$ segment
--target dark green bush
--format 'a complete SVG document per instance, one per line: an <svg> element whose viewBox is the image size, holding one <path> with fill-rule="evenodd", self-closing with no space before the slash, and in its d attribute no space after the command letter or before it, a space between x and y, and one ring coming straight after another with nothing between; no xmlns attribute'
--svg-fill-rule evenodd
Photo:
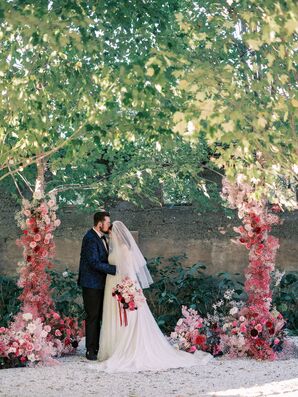
<svg viewBox="0 0 298 397"><path fill-rule="evenodd" d="M291 334L298 334L298 271L292 271L286 273L283 277L279 286L274 289L273 298L273 302L276 306L277 310L281 312L287 321L287 327Z"/></svg>
<svg viewBox="0 0 298 397"><path fill-rule="evenodd" d="M148 266L155 282L150 288L144 291L151 309L161 329L166 333L171 332L181 315L181 306L185 305L196 309L203 317L213 312L212 305L220 300L227 289L234 289L233 300L246 300L246 295L243 291L243 276L238 273L234 274L224 272L213 275L205 274L206 266L200 262L188 267L183 265L186 256L175 256L168 259L159 257L149 261ZM66 316L77 317L81 321L84 317L84 312L81 294L81 288L76 285L77 273L66 270L67 273L49 270L52 281L52 292L57 311ZM274 288L273 303L286 318L289 332L293 334L298 334L298 272L287 272L283 277L279 286ZM16 278L0 276L0 326L6 326L19 309L20 305L18 298L21 291L16 285Z"/></svg>
<svg viewBox="0 0 298 397"><path fill-rule="evenodd" d="M78 318L80 321L84 319L84 312L83 305L81 288L77 284L78 272L72 272L67 269L63 272L59 272L51 270L47 272L50 274L51 280L52 296L55 303L56 309L59 313L65 316Z"/></svg>
<svg viewBox="0 0 298 397"><path fill-rule="evenodd" d="M6 327L12 318L19 310L21 302L17 299L20 294L22 290L16 286L17 279L15 277L11 277L0 275L0 326Z"/></svg>
<svg viewBox="0 0 298 397"><path fill-rule="evenodd" d="M149 289L144 291L145 295L159 325L164 332L170 332L174 327L177 321L181 316L181 306L184 305L197 309L202 316L213 312L212 305L222 298L224 292L228 289L234 289L235 291L233 298L237 300L246 298L243 292L243 285L239 274L232 275L226 272L219 273L215 276L205 274L206 266L200 262L188 267L183 266L183 262L186 258L185 254L184 256L175 256L166 260L160 257L153 259L148 263L148 267L152 275L155 282Z"/></svg>
<svg viewBox="0 0 298 397"><path fill-rule="evenodd" d="M64 272L59 272L52 270L48 271L51 277L52 282L51 283L52 295L57 311L65 316L76 317L81 321L84 317L84 312L81 294L81 288L76 285L77 275L78 274L67 270ZM16 282L16 277L0 276L0 326L6 327L13 317L19 310L21 302L17 299L22 290L17 287ZM66 275L66 271L68 276L64 277L63 274Z"/></svg>

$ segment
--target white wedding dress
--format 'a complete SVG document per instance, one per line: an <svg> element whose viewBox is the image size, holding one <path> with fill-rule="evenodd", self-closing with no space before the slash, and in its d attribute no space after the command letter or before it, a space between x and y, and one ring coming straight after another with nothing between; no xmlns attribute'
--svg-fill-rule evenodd
<svg viewBox="0 0 298 397"><path fill-rule="evenodd" d="M189 353L177 350L169 343L159 328L152 314L146 301L135 311L127 311L128 326L120 325L120 321L117 301L112 295L112 290L118 282L119 284L126 275L138 282L137 277L130 260L129 260L131 253L129 249L126 245L121 245L121 259L117 264L116 255L111 252L109 256L109 263L117 266L117 274L114 276L107 274L104 298L103 317L100 337L99 352L99 370L107 372L134 372L150 370L163 370L171 368L188 367L196 365L201 365L214 360L213 356L208 353L198 351L194 354Z"/></svg>

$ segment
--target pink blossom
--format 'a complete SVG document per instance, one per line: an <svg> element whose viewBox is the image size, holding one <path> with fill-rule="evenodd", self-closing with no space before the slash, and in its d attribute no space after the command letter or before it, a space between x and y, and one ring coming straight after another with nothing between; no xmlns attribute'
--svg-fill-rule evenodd
<svg viewBox="0 0 298 397"><path fill-rule="evenodd" d="M56 219L54 222L54 226L57 227L59 227L61 223L60 219Z"/></svg>
<svg viewBox="0 0 298 397"><path fill-rule="evenodd" d="M36 234L34 237L34 241L37 242L41 240L41 235L40 234Z"/></svg>
<svg viewBox="0 0 298 397"><path fill-rule="evenodd" d="M54 200L52 199L51 198L48 202L48 206L50 207L54 207L56 204Z"/></svg>
<svg viewBox="0 0 298 397"><path fill-rule="evenodd" d="M34 346L31 342L27 342L26 346L26 350L30 352L33 351L34 347Z"/></svg>
<svg viewBox="0 0 298 397"><path fill-rule="evenodd" d="M59 336L58 337L62 335L61 331L57 329L55 332L55 336Z"/></svg>
<svg viewBox="0 0 298 397"><path fill-rule="evenodd" d="M196 346L191 346L191 348L187 351L191 353L192 353L196 351L197 350Z"/></svg>
<svg viewBox="0 0 298 397"><path fill-rule="evenodd" d="M30 246L33 250L37 245L38 244L34 241L33 240L30 244Z"/></svg>
<svg viewBox="0 0 298 397"><path fill-rule="evenodd" d="M49 325L45 325L44 328L44 329L48 334L51 330L51 327Z"/></svg>

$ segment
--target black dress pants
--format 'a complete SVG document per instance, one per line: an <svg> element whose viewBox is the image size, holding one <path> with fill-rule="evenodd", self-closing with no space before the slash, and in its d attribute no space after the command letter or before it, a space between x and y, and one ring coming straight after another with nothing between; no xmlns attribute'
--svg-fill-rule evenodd
<svg viewBox="0 0 298 397"><path fill-rule="evenodd" d="M86 337L86 347L87 351L93 354L97 354L99 347L99 342L101 323L102 318L103 306L104 290L82 287L84 309L86 313L85 325Z"/></svg>

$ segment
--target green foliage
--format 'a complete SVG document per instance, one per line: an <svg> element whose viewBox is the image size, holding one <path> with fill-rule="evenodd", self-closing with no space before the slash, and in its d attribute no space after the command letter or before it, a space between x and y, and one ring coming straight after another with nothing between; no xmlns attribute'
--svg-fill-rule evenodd
<svg viewBox="0 0 298 397"><path fill-rule="evenodd" d="M69 317L78 318L81 322L84 318L84 311L82 303L81 288L77 284L77 279L78 275L76 272L72 272L67 269L63 272L60 272L52 270L47 271L49 272L51 279L51 283L52 297L54 301L56 309L59 313L65 316Z"/></svg>
<svg viewBox="0 0 298 397"><path fill-rule="evenodd" d="M0 180L12 175L24 191L35 182L36 170L34 164L41 155L48 159L47 180L51 189L59 190L62 200L91 203L97 196L98 204L103 205L105 196L135 200L144 196L152 197L157 181L171 190L170 177L177 174L178 195L192 197L197 188L207 190L201 174L203 157L205 163L211 157L216 167L223 168L230 179L241 173L251 182L258 185L257 198L265 194L273 201L279 201L286 206L294 205L293 192L297 160L295 149L298 99L297 94L297 5L292 1L264 1L261 8L257 1L247 2L186 0L138 2L92 1L51 2L14 0L1 2L0 39L2 43L0 85L3 95L0 102ZM184 177L186 190L180 191ZM184 143L176 137L177 133L183 137Z"/></svg>
<svg viewBox="0 0 298 397"><path fill-rule="evenodd" d="M156 201L163 201L156 193L164 186L166 191L173 189L167 185L179 185L178 197L186 194L191 201L201 189L209 190L201 174L201 165L208 163L209 151L203 136L193 145L184 141L172 131L172 116L181 106L181 99L172 93L174 79L170 74L150 83L146 63L153 48L158 45L157 38L168 43L170 35L169 27L177 28L175 14L180 1L127 2L126 6L113 1L101 2L94 1L68 2L53 1L50 5L44 1L28 2L14 0L13 5L9 2L3 2L3 18L0 25L3 50L0 60L3 67L0 76L0 87L5 94L0 101L1 124L0 129L0 180L5 180L7 189L16 193L15 183L26 196L34 186L36 177L36 160L42 156L47 157L46 190L57 190L63 202L79 204L84 208L104 206L114 200L123 199L139 203L146 197ZM7 176L11 176L15 179L7 183ZM171 192L171 197L176 201L176 195ZM183 193L184 178L186 187Z"/></svg>
<svg viewBox="0 0 298 397"><path fill-rule="evenodd" d="M293 271L291 272L287 272L283 277L278 287L274 288L273 301L279 311L283 314L287 321L287 326L290 331L295 334L298 334L298 272Z"/></svg>
<svg viewBox="0 0 298 397"><path fill-rule="evenodd" d="M175 256L165 261L163 258L159 257L149 262L148 267L153 276L154 283L149 290L144 290L145 295L159 325L164 331L169 332L173 329L177 321L181 315L181 306L184 305L196 309L203 316L213 312L212 305L221 299L226 289L235 289L233 299L243 299L243 282L238 278L239 274L233 276L228 273L219 273L214 276L205 274L206 266L200 262L188 267L182 264L186 257L184 256Z"/></svg>
<svg viewBox="0 0 298 397"><path fill-rule="evenodd" d="M71 317L75 317L79 319L80 322L84 317L84 312L81 295L81 288L77 286L77 273L71 272L66 269L65 273L52 270L48 271L51 277L52 296L57 310L60 314ZM0 276L0 326L6 327L12 319L15 314L17 314L20 308L20 300L19 302L18 297L22 291L16 286L16 277Z"/></svg>
<svg viewBox="0 0 298 397"><path fill-rule="evenodd" d="M18 288L16 284L16 278L0 275L0 326L7 327L13 316L16 315L19 310L20 306L20 302L18 298L22 290Z"/></svg>
<svg viewBox="0 0 298 397"><path fill-rule="evenodd" d="M258 1L245 2L227 1L190 1L180 1L175 20L179 26L175 32L172 25L174 46L160 45L148 61L146 65L155 71L150 78L151 83L163 80L165 75L170 74L175 78L175 91L178 97L183 98L180 109L173 114L174 130L188 140L195 142L199 135L204 134L210 147L216 150L212 160L220 168L224 168L226 175L231 179L242 173L247 181L258 186L255 195L256 200L265 195L272 201L276 201L289 208L296 205L294 186L297 181L297 153L294 146L297 141L298 104L297 77L298 6L295 1L263 1L261 8Z"/></svg>
<svg viewBox="0 0 298 397"><path fill-rule="evenodd" d="M243 285L242 278L238 273L232 274L225 272L209 275L205 273L206 266L200 262L188 267L184 265L185 256L176 256L166 259L158 257L149 261L148 266L154 280L154 284L150 288L143 290L149 305L159 325L164 332L168 333L172 331L177 321L181 316L181 306L185 305L196 309L203 316L213 312L213 305L222 299L226 290L234 289L233 300L237 301L246 299L246 295L243 291ZM81 288L77 286L77 273L66 269L65 273L52 270L48 271L52 280L51 286L56 309L65 316L76 317L82 321L84 317L84 312L81 293ZM284 316L287 320L287 326L289 333L298 334L298 319L297 315L298 299L298 272L287 272L283 277L279 286L273 288L273 304ZM20 305L17 299L21 291L16 285L16 278L0 276L0 326L7 326L13 316L18 312ZM226 310L223 305L217 311Z"/></svg>

